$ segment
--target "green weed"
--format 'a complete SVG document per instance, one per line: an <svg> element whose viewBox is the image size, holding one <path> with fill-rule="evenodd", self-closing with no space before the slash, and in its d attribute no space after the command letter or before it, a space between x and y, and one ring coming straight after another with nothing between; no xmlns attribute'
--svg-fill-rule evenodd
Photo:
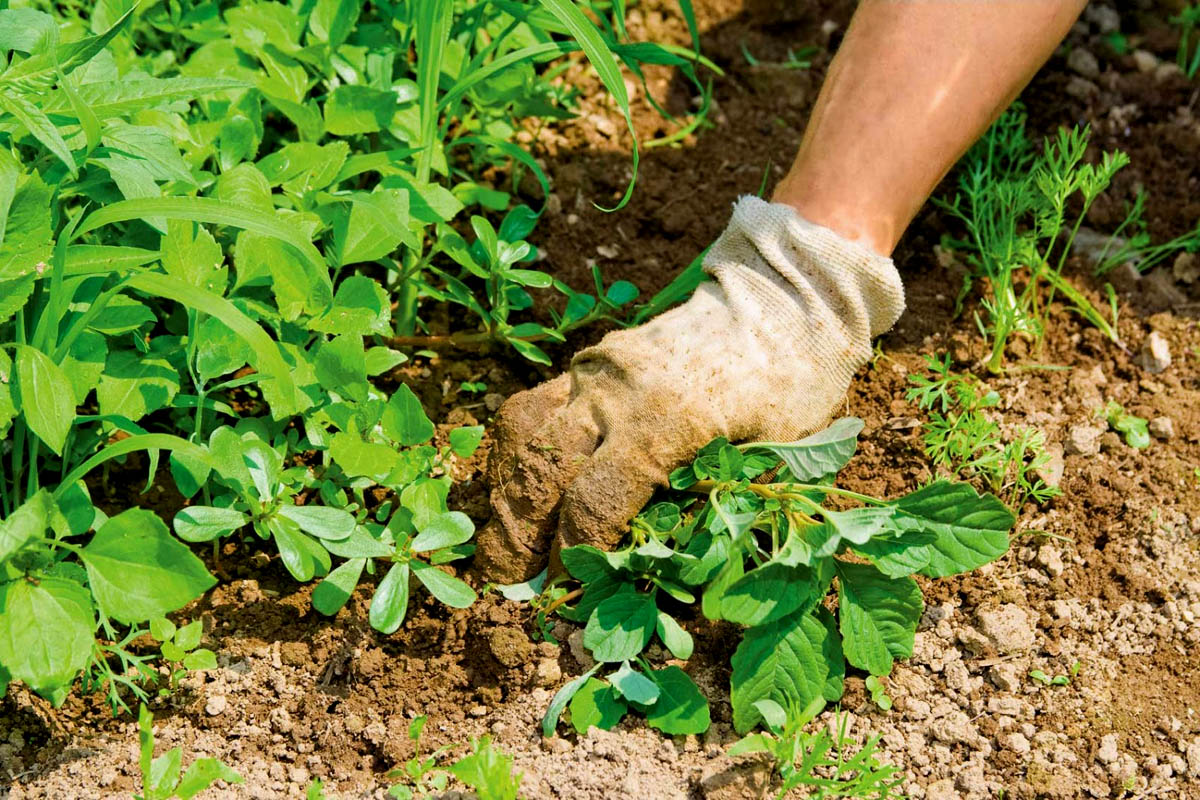
<svg viewBox="0 0 1200 800"><path fill-rule="evenodd" d="M218 780L231 784L242 783L243 779L217 758L200 758L193 761L182 774L182 750L179 746L157 757L153 755L155 741L153 729L153 715L143 704L139 710L138 726L139 730L140 752L139 764L142 777L142 793L134 795L135 800L169 800L173 798L189 800L207 789Z"/></svg>
<svg viewBox="0 0 1200 800"><path fill-rule="evenodd" d="M552 735L562 712L569 707L571 726L583 733L592 725L610 729L630 710L644 715L648 724L672 735L704 732L710 722L708 703L685 672L677 666L652 666L645 650L656 637L675 659L687 660L693 651L693 638L667 609L697 604L706 618L733 622L745 630L732 660L731 695L734 728L744 733L764 719L761 701L800 707L840 700L847 663L876 677L889 674L896 659L911 655L915 632L924 604L914 573L936 578L974 569L1006 553L1014 516L1000 501L963 484L940 480L901 498L885 501L836 487L834 478L855 452L861 420L846 418L799 442L732 445L720 438L703 447L693 463L671 474L672 499L651 505L632 522L629 545L610 553L586 545L563 549L562 560L572 579L582 586L557 608L564 617L585 624L583 641L598 665L557 692L543 721L544 735ZM823 603L837 579L837 618ZM768 484L751 482L776 467L778 472Z"/></svg>
<svg viewBox="0 0 1200 800"><path fill-rule="evenodd" d="M966 226L966 240L946 239L945 244L966 254L968 265L959 304L977 281L984 284L983 314L975 317L980 331L990 342L989 370L996 372L1003 368L1007 343L1015 335L1041 342L1045 334L1047 311L1059 293L1070 307L1115 342L1119 337L1112 323L1063 277L1062 271L1078 229L1095 199L1106 189L1115 173L1130 162L1120 150L1103 154L1099 164L1082 163L1089 138L1089 129L1060 130L1056 137L1046 139L1042 153L1036 153L1025 133L1026 114L1019 104L1004 114L965 157L958 182L958 191L950 201L934 200Z"/></svg>
<svg viewBox="0 0 1200 800"><path fill-rule="evenodd" d="M855 798L859 800L902 800L905 796L900 791L904 778L895 766L881 764L874 755L880 737L872 736L857 752L849 753L853 745L848 736L846 715L837 713L835 734L823 725L811 733L804 730L825 705L818 699L802 710L794 704L782 705L774 700L764 699L756 702L768 731L748 734L730 748L729 755L765 753L780 777L780 786L775 797L780 800L795 788L806 787L809 793L804 796L817 800L837 798Z"/></svg>
<svg viewBox="0 0 1200 800"><path fill-rule="evenodd" d="M1192 4L1183 8L1178 15L1171 18L1170 22L1180 27L1180 39L1177 51L1177 64L1188 78L1195 78L1200 71L1200 38L1197 34L1197 30L1200 26L1200 4Z"/></svg>
<svg viewBox="0 0 1200 800"><path fill-rule="evenodd" d="M1151 440L1146 419L1126 412L1123 406L1115 401L1111 400L1103 408L1097 410L1097 415L1103 418L1114 431L1122 434L1127 445L1137 449L1144 449L1149 447Z"/></svg>
<svg viewBox="0 0 1200 800"><path fill-rule="evenodd" d="M389 773L389 777L404 781L389 788L388 795L399 800L410 800L427 797L445 790L451 776L470 788L480 800L518 800L522 774L513 770L513 758L498 751L487 736L471 741L471 753L450 763L442 763L442 756L451 748L443 747L424 757L420 756L420 737L427 720L427 716L419 716L410 724L409 735L416 751L415 755L401 768Z"/></svg>
<svg viewBox="0 0 1200 800"><path fill-rule="evenodd" d="M906 398L928 413L929 421L923 425L922 439L926 455L934 465L943 468L956 477L978 478L1013 508L1019 509L1027 502L1044 503L1061 493L1058 488L1047 485L1036 473L1051 461L1045 449L1044 434L1032 428L1022 428L1005 444L999 426L988 416L987 409L997 407L1000 396L972 375L953 373L950 368L950 355L945 353L940 359L937 355L926 355L925 360L932 377L912 374Z"/></svg>
<svg viewBox="0 0 1200 800"><path fill-rule="evenodd" d="M409 356L398 348L470 341L503 343L530 360L550 363L537 343L632 309L637 288L595 275L595 293L573 290L537 268L530 238L540 215L520 188L527 175L548 195L548 178L516 141L525 120L569 117L576 98L560 74L586 58L628 122L629 103L620 64L640 78L642 62L675 66L707 98L695 67L709 64L696 48L627 41L621 3L417 1L407 3L318 0L308 3L164 3L129 8L73 2L0 11L0 488L0 687L17 680L58 704L82 673L86 689L105 688L115 710L156 681L151 656L131 650L133 641L215 584L207 566L182 542L210 542L217 571L225 542L264 548L299 581L321 578L313 603L324 614L340 609L364 573L380 575L369 617L377 630L394 631L405 618L411 579L453 607L469 604L475 593L442 566L471 553L471 522L447 507L450 461L471 456L483 433L479 427L458 429L442 445L416 394L390 377ZM168 525L148 509L99 510L90 495L118 467L146 472L147 488L169 475L188 504ZM433 336L422 316L429 303L455 303L465 310L470 329ZM209 658L187 647L187 627L162 639L162 655L178 670ZM566 309L546 324L528 321L533 288L563 293ZM687 287L642 306L647 314L681 298ZM682 13L695 35L691 4L683 0ZM123 484L109 492L137 499Z"/></svg>

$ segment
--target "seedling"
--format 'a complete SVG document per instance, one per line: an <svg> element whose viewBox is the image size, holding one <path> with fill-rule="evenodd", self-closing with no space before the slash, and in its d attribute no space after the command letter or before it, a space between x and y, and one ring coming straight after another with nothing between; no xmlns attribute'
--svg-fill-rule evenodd
<svg viewBox="0 0 1200 800"><path fill-rule="evenodd" d="M967 240L947 238L943 244L966 254L968 269L958 300L960 305L977 281L985 282L989 294L982 301L983 314L976 314L977 327L990 342L989 371L998 372L1004 368L1007 343L1015 335L1041 342L1045 336L1048 308L1060 293L1070 308L1101 330L1113 342L1119 341L1114 322L1110 321L1062 275L1073 241L1092 203L1108 186L1115 174L1130 161L1120 150L1103 154L1100 164L1082 163L1089 139L1089 129L1060 130L1056 137L1046 139L1043 152L1036 155L1025 133L1026 114L1018 103L998 120L965 158L958 182L959 190L950 201L934 201L962 222L967 232Z"/></svg>
<svg viewBox="0 0 1200 800"><path fill-rule="evenodd" d="M142 793L134 795L135 800L169 800L175 798L190 800L206 790L218 780L233 784L244 782L240 776L217 758L196 758L181 775L182 759L182 748L176 747L155 758L153 754L155 741L153 729L153 715L143 704L139 710L138 724L139 728L140 754L139 764L142 777Z"/></svg>
<svg viewBox="0 0 1200 800"><path fill-rule="evenodd" d="M874 754L880 737L874 735L854 754L847 753L853 745L847 734L847 715L838 713L836 717L836 733L831 735L828 726L819 726L813 734L804 730L825 705L819 698L801 710L793 703L782 705L774 700L763 699L755 702L767 731L749 734L734 744L728 752L732 756L761 753L768 757L781 780L775 799L782 800L793 788L806 787L810 790L806 797L825 800L831 798L857 798L861 800L903 800L900 788L904 781L903 774L894 766L881 764Z"/></svg>
<svg viewBox="0 0 1200 800"><path fill-rule="evenodd" d="M906 398L930 414L922 435L926 455L936 466L946 469L953 477L977 477L1013 508L1021 508L1028 500L1041 504L1060 494L1060 489L1048 485L1036 473L1051 461L1044 444L1044 434L1032 428L1021 428L1007 444L1003 441L999 427L987 414L1000 403L1000 396L972 375L952 373L949 353L941 357L926 354L925 360L932 377L913 374L909 379L913 386L907 390Z"/></svg>
<svg viewBox="0 0 1200 800"><path fill-rule="evenodd" d="M655 669L643 653L656 636L677 660L690 657L692 640L685 628L659 605L662 600L698 606L705 617L733 622L746 630L732 660L731 695L734 728L745 733L764 719L759 700L802 706L841 699L846 662L877 677L889 674L895 659L910 656L924 601L912 574L939 577L973 570L1007 551L1014 515L992 495L980 495L969 485L940 480L896 500L882 500L835 486L836 475L853 455L862 421L844 417L825 430L797 442L761 442L735 446L720 438L705 446L692 464L671 473L672 498L652 505L632 522L629 544L612 553L584 545L563 549L562 560L572 579L583 586L576 603L559 609L565 617L586 624L583 641L599 664L556 694L543 723L548 736L570 702L574 726L612 727L629 708L645 713L648 723L670 733L693 732L708 727L708 706L686 673L674 665ZM837 580L837 617L823 602ZM751 482L777 466L780 470L770 483ZM616 670L599 678L600 669Z"/></svg>
<svg viewBox="0 0 1200 800"><path fill-rule="evenodd" d="M1122 434L1127 445L1137 449L1144 449L1149 447L1151 440L1146 419L1126 412L1123 406L1115 401L1111 400L1104 407L1097 412L1097 416L1102 416L1113 430Z"/></svg>
<svg viewBox="0 0 1200 800"><path fill-rule="evenodd" d="M165 688L160 690L160 695L165 696L177 688L180 679L190 672L210 670L217 667L216 655L210 649L199 647L203 631L203 623L198 619L179 628L164 616L150 621L150 635L159 642L163 659L177 665L171 670L169 690Z"/></svg>
<svg viewBox="0 0 1200 800"><path fill-rule="evenodd" d="M883 711L890 711L893 705L893 700L887 693L885 685L881 679L874 675L870 675L866 678L865 685L871 696L871 700Z"/></svg>
<svg viewBox="0 0 1200 800"><path fill-rule="evenodd" d="M513 758L498 751L487 736L471 740L471 753L448 764L442 763L442 757L451 747L443 747L422 758L420 754L420 738L428 717L423 715L414 719L409 728L409 738L414 743L415 755L401 768L389 773L389 778L403 780L388 790L388 796L400 800L429 797L444 792L451 775L474 791L479 800L518 800L522 774L513 770Z"/></svg>
<svg viewBox="0 0 1200 800"><path fill-rule="evenodd" d="M1189 79L1194 78L1200 71L1200 38L1197 34L1197 30L1200 26L1200 4L1194 4L1184 7L1178 15L1170 18L1170 22L1180 27L1180 37L1177 53L1177 64Z"/></svg>
<svg viewBox="0 0 1200 800"><path fill-rule="evenodd" d="M1068 686L1078 674L1081 667L1081 662L1077 660L1073 662L1068 674L1059 674L1052 677L1048 675L1043 671L1039 669L1031 670L1029 674L1030 678L1044 685L1051 686Z"/></svg>

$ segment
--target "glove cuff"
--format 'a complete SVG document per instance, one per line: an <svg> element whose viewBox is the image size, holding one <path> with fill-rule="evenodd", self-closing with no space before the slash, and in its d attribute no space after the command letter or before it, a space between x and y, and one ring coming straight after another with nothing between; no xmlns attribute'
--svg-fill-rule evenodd
<svg viewBox="0 0 1200 800"><path fill-rule="evenodd" d="M856 348L865 347L869 355L870 339L890 329L904 310L904 289L893 261L825 227L806 220L788 205L767 202L752 196L742 196L735 205L730 223L706 256L704 266L736 303L738 294L749 293L772 313L781 315L777 324L791 318L795 325L820 328L825 323L837 325Z"/></svg>

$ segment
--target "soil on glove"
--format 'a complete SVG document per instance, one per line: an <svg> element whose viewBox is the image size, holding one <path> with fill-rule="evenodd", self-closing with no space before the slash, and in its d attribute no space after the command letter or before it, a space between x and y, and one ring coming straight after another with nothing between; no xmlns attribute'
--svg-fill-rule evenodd
<svg viewBox="0 0 1200 800"><path fill-rule="evenodd" d="M1043 349L1012 353L1016 362L1072 369L1020 368L988 383L1001 394L1004 426L1043 429L1055 455L1052 472L1064 494L1041 508L1024 508L1010 554L965 578L922 582L927 605L912 658L898 664L887 685L896 707L886 714L869 702L860 677L849 677L844 707L856 742L881 734L880 757L904 770L910 797L934 799L1121 797L1200 798L1200 339L1197 271L1168 265L1144 277L1118 270L1123 351L1058 307ZM714 725L705 736L666 737L630 719L613 731L542 739L538 722L556 688L589 666L575 627L560 622L553 631L562 646L534 642L528 608L490 595L468 610L451 611L417 590L405 626L386 637L367 626L368 593L361 588L332 620L311 610L311 587L298 587L264 554L229 544L220 563L229 579L180 617L201 619L221 668L186 678L179 692L154 704L160 750L180 744L189 758L218 755L247 779L210 796L294 799L318 776L331 797L385 797L386 773L413 755L406 729L414 716L427 713L426 748L490 734L524 772L523 795L542 798L758 798L769 775L757 761L730 759L729 658L738 640L734 628L696 618L685 622L698 644L686 667L712 702ZM530 134L554 186L538 237L548 266L579 289L590 285L593 263L609 281L628 278L647 294L660 288L719 232L736 197L778 180L795 152L824 71L853 10L850 3L697 1L704 52L722 67L707 131L643 153L636 193L626 210L608 215L594 208L618 200L630 175L629 136L593 75L577 68L567 77L585 92L581 118ZM1200 220L1200 87L1171 68L1178 36L1163 23L1177 4L1094 4L1023 97L1036 135L1079 123L1092 125L1092 153L1120 147L1133 158L1086 223L1110 231L1141 188L1147 192L1146 218L1156 242L1183 233ZM859 454L844 475L849 488L887 497L911 490L930 475L919 438L919 411L903 399L909 373L922 369L922 354L949 351L958 370L970 369L984 354L970 306L953 315L962 268L935 248L952 224L927 206L895 254L906 281L909 309L852 386L846 410L866 420ZM0 702L0 798L128 797L138 789L136 724L112 716L99 697L73 697L57 711L20 688ZM415 361L398 374L445 426L489 421L502 398L553 374L503 353L457 353ZM652 0L630 11L630 36L686 44L686 26L671 2ZM1110 399L1157 423L1151 447L1136 451L1094 419L1093 410ZM482 454L456 467L453 503L482 521L487 514ZM690 86L663 68L646 70L652 95L677 116L694 107ZM1171 365L1152 374L1137 356L1152 331L1169 342ZM662 122L633 84L641 137L673 132L680 123ZM114 473L95 493L119 506L140 486L135 476ZM1103 308L1108 302L1086 263L1071 261L1072 281ZM139 501L169 513L179 505L165 473L162 486ZM820 45L811 70L784 69L789 51ZM1116 25L1141 54L1117 55L1104 38ZM561 369L574 349L603 334L596 328L552 353ZM1030 669L1067 676L1079 670L1066 686L1047 686L1029 678ZM484 380L489 394L478 398L457 392L462 380Z"/></svg>

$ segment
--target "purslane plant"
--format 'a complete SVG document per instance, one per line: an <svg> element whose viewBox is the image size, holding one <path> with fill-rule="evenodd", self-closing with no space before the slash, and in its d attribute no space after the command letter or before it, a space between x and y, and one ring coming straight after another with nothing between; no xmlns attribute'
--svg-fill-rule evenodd
<svg viewBox="0 0 1200 800"><path fill-rule="evenodd" d="M744 733L764 720L761 700L804 708L814 701L834 702L841 698L847 663L874 676L888 675L895 660L911 655L916 628L923 609L922 592L912 575L938 578L974 570L1007 552L1014 514L992 494L979 495L970 485L937 480L903 497L884 501L835 486L835 478L854 452L862 421L845 417L823 431L797 442L732 445L718 438L701 450L695 461L670 476L675 492L700 493L701 499L674 499L652 505L633 522L627 547L607 553L585 545L563 549L562 560L572 579L582 584L574 605L562 605L561 614L586 625L583 641L599 664L555 696L543 726L548 736L569 703L576 728L613 726L630 707L645 714L649 723L671 733L695 733L708 727L708 705L685 672L672 664L658 670L647 663L646 648L657 635L674 659L686 660L691 650L691 637L665 609L698 603L703 616L743 626L742 642L732 658L731 697L734 727ZM836 614L824 601L836 586ZM777 468L769 482L752 482Z"/></svg>

